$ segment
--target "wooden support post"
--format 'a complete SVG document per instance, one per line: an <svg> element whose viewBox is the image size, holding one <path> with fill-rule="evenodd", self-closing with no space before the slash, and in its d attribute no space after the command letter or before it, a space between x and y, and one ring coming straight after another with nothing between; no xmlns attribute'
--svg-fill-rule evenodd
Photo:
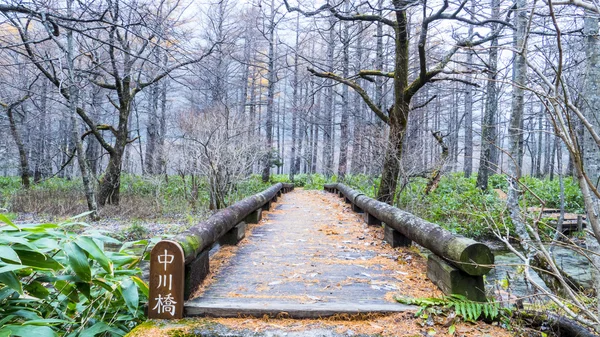
<svg viewBox="0 0 600 337"><path fill-rule="evenodd" d="M583 231L583 216L581 215L577 215L577 231L579 232Z"/></svg>
<svg viewBox="0 0 600 337"><path fill-rule="evenodd" d="M427 269L427 277L446 295L456 294L464 296L470 300L480 302L487 302L483 280L483 276L472 276L454 267L441 258L431 253L428 258Z"/></svg>
<svg viewBox="0 0 600 337"><path fill-rule="evenodd" d="M280 189L277 193L277 197L280 197L282 195L282 191Z"/></svg>
<svg viewBox="0 0 600 337"><path fill-rule="evenodd" d="M219 243L222 245L237 245L245 236L245 232L247 228L247 226L246 222L241 222L225 234L219 239Z"/></svg>
<svg viewBox="0 0 600 337"><path fill-rule="evenodd" d="M372 215L367 212L364 212L364 219L368 226L381 226L382 222L378 219Z"/></svg>
<svg viewBox="0 0 600 337"><path fill-rule="evenodd" d="M393 248L398 247L407 247L411 245L412 241L402 234L396 230L391 227L386 225L385 227L384 225L384 241L385 241L390 244Z"/></svg>
<svg viewBox="0 0 600 337"><path fill-rule="evenodd" d="M185 265L184 252L180 245L174 241L164 240L157 243L152 250L150 256L150 267L148 313L148 319L178 319L183 317L184 289L184 275Z"/></svg>
<svg viewBox="0 0 600 337"><path fill-rule="evenodd" d="M193 293L203 281L209 273L209 249L205 249L191 262L185 265L185 286L184 297L187 301Z"/></svg>
<svg viewBox="0 0 600 337"><path fill-rule="evenodd" d="M244 220L244 222L251 224L257 224L262 218L262 208L258 208L258 209L249 214Z"/></svg>
<svg viewBox="0 0 600 337"><path fill-rule="evenodd" d="M352 204L352 211L353 211L357 213L363 213L363 210L355 204L353 202Z"/></svg>
<svg viewBox="0 0 600 337"><path fill-rule="evenodd" d="M269 201L263 205L262 208L263 211L269 211L271 207L271 201Z"/></svg>
<svg viewBox="0 0 600 337"><path fill-rule="evenodd" d="M344 197L345 197L343 193L338 191L338 196L343 198Z"/></svg>

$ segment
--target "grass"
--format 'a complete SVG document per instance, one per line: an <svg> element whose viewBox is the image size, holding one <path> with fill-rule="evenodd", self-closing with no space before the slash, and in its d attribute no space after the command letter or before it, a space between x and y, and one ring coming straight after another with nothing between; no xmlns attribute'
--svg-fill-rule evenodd
<svg viewBox="0 0 600 337"><path fill-rule="evenodd" d="M455 233L474 238L482 239L494 237L489 227L492 221L500 226L507 226L512 230L512 224L506 210L506 204L493 189L500 189L507 193L506 175L495 175L490 178L490 188L486 191L481 191L475 187L476 177L465 178L462 173L453 173L443 176L437 189L428 195L423 195L427 181L422 178L413 178L404 187L399 189L396 199L396 206L437 224ZM532 177L523 177L521 182L529 188L523 195L522 209L533 206L538 207L542 205L537 196L544 201L546 208L560 208L560 188L558 180L540 179ZM565 178L565 208L566 212L583 213L583 199L576 182L570 178ZM379 179L367 176L358 175L346 177L346 183L368 195L374 198L379 183Z"/></svg>
<svg viewBox="0 0 600 337"><path fill-rule="evenodd" d="M205 179L195 179L199 192L196 199L192 198L192 178L176 176L143 176L123 174L121 180L121 198L119 206L108 205L100 210L100 215L104 218L116 218L133 220L140 219L180 219L185 216L187 223L206 216L209 202L208 187ZM19 214L25 213L54 218L63 218L88 211L81 181L77 179L51 178L34 185L28 190L22 189L19 177L0 177L0 210L12 214L12 220ZM263 184L260 175L251 175L246 179L237 183L232 192L225 199L229 205L246 197L257 193L278 182L290 182L288 175L272 175L269 182ZM295 176L295 185L307 189L320 189L327 180L323 175L318 174L312 175L300 174Z"/></svg>
<svg viewBox="0 0 600 337"><path fill-rule="evenodd" d="M491 218L496 223L513 227L505 209L505 204L492 189L500 189L507 192L505 175L495 175L490 178L490 190L482 192L475 188L475 177L465 178L460 172L443 176L437 189L428 195L423 195L427 180L420 178L411 179L399 192L396 198L396 206L444 227L458 234L476 238L486 238L492 236L489 226ZM191 179L178 176L165 176L148 177L124 174L121 183L121 202L119 206L107 206L101 209L101 217L125 219L132 221L131 229L121 234L124 238L134 238L144 234L137 223L141 220L160 219L174 219L192 224L206 217L209 199L206 180L196 179L200 192L196 200L191 200ZM55 217L66 217L85 212L87 208L80 180L52 178L35 185L29 191L21 190L19 177L0 177L0 208L9 212L9 218L14 219L20 213L30 213ZM521 181L529 188L523 195L522 208L542 205L535 196L541 197L547 208L560 208L560 188L558 180L540 179L525 176ZM272 175L269 183L263 183L259 175L252 175L237 184L225 201L230 204L261 191L278 182L290 182L289 175ZM566 212L583 213L583 200L576 181L565 177L565 198ZM380 182L379 178L365 175L348 175L344 180L346 184L360 190L367 195L374 197ZM297 174L294 179L295 186L307 189L321 189L324 183L337 181L337 176L328 178L320 174Z"/></svg>

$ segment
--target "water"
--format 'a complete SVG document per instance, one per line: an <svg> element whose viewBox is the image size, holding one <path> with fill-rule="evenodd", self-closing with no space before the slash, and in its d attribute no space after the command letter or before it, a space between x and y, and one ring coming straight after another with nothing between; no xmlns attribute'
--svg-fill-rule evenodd
<svg viewBox="0 0 600 337"><path fill-rule="evenodd" d="M494 253L495 257L496 268L489 273L486 278L487 282L486 285L489 290L500 288L508 292L517 297L530 295L536 293L532 285L525 281L522 261L513 253L509 251L499 251ZM553 253L558 266L575 279L587 287L592 287L592 278L588 260L575 251L562 247L555 247ZM547 289L540 277L536 274L534 270L530 269L530 273L532 277L533 281ZM508 283L509 289L504 289L502 285L506 286Z"/></svg>

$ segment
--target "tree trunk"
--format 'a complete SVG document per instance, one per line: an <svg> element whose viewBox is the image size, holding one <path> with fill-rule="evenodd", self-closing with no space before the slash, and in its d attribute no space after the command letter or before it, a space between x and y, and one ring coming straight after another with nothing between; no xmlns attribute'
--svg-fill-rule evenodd
<svg viewBox="0 0 600 337"><path fill-rule="evenodd" d="M20 172L22 185L26 189L30 189L30 172L29 163L27 155L24 144L15 121L13 113L13 106L7 108L6 112L8 117L11 133L17 147L19 154Z"/></svg>
<svg viewBox="0 0 600 337"><path fill-rule="evenodd" d="M313 174L317 173L318 152L319 142L319 133L320 123L318 124L319 119L317 115L321 110L322 102L321 97L321 90L317 94L316 102L317 100L316 106L320 108L315 110L312 114L312 124L314 128L314 133L312 147L311 173ZM314 87L314 81L311 81L311 86Z"/></svg>
<svg viewBox="0 0 600 337"><path fill-rule="evenodd" d="M349 94L349 87L345 84L342 88L342 106L340 128L340 150L338 168L338 181L343 181L347 172L347 167L349 132ZM342 26L342 76L347 79L349 75L349 46L350 42L349 31L349 25L346 21Z"/></svg>
<svg viewBox="0 0 600 337"><path fill-rule="evenodd" d="M324 149L323 154L324 174L329 178L333 173L333 160L334 154L333 139L334 126L333 122L334 114L334 107L335 99L334 101L333 81L329 79L325 80L326 87L325 90L325 119L324 123L325 127L324 132ZM329 22L330 27L329 40L327 46L327 71L333 72L334 66L334 59L335 37L334 33L335 23L334 19L332 17Z"/></svg>
<svg viewBox="0 0 600 337"><path fill-rule="evenodd" d="M273 122L274 102L275 80L275 71L274 67L275 59L275 14L276 12L274 0L271 0L271 13L269 21L268 62L268 75L267 98L267 113L265 126L266 130L266 147L267 153L264 160L262 174L262 181L267 183L270 179L270 172L272 163L273 137Z"/></svg>
<svg viewBox="0 0 600 337"><path fill-rule="evenodd" d="M527 0L517 0L516 18L515 49L513 65L512 107L508 132L509 138L508 179L508 194L507 201L511 219L515 227L515 230L525 251L531 252L529 244L531 240L520 211L519 201L520 195L520 188L518 184L521 174L521 168L519 164L522 154L520 146L522 135L520 127L524 109L524 88L526 80L526 72L527 70L525 60L527 47L525 41L527 18L526 8L527 4Z"/></svg>
<svg viewBox="0 0 600 337"><path fill-rule="evenodd" d="M498 56L498 39L492 39L489 55L488 65L489 69L488 76L488 80L486 88L486 96L485 111L482 122L481 149L479 166L476 185L480 190L487 190L488 186L488 180L490 175L496 168L493 163L497 163L496 149L497 143L497 132L496 123L498 102L497 101L497 96L496 77L498 72L497 68ZM492 0L492 19L499 19L499 0ZM496 30L497 24L492 24L492 30Z"/></svg>
<svg viewBox="0 0 600 337"><path fill-rule="evenodd" d="M77 120L77 100L79 96L78 90L76 86L74 63L75 61L73 39L73 31L67 31L67 61L69 81L68 83L69 97L68 104L71 116L72 130L72 137L75 144L75 149L77 156L85 194L88 206L88 210L91 212L89 216L92 221L100 220L97 210L97 205L93 186L90 180L88 167L85 153L79 133L79 128ZM74 0L67 0L67 6L68 16L72 18L72 5Z"/></svg>
<svg viewBox="0 0 600 337"><path fill-rule="evenodd" d="M584 96L587 102L583 109L586 119L595 126L595 130L600 130L600 50L598 18L596 14L587 12L584 21L584 33L586 40L586 81L584 89ZM591 136L589 131L585 130L583 142L583 163L584 169L592 183L597 188L599 187L600 175L600 148ZM589 193L590 202L586 206L586 211L588 214L588 222L592 225L596 238L587 235L586 241L588 245L588 249L593 252L593 261L596 266L600 266L600 242L599 233L593 223L596 222L600 213L600 200L594 194ZM592 268L593 272L593 278L597 296L600 296L600 273L597 268ZM598 308L600 308L600 301L597 301Z"/></svg>
<svg viewBox="0 0 600 337"><path fill-rule="evenodd" d="M290 173L289 177L292 182L294 181L294 176L296 173L296 147L297 141L296 137L297 133L297 124L299 103L298 96L299 77L298 60L299 54L297 51L294 55L294 68L293 72L292 93L292 135L291 160ZM298 52L299 44L299 37L300 33L299 26L299 19L300 15L298 12L296 20L296 33L295 48Z"/></svg>
<svg viewBox="0 0 600 337"><path fill-rule="evenodd" d="M361 97L354 91L353 98L354 96L353 107L353 124L354 128L353 133L351 166L349 170L352 174L357 174L361 172L362 143L366 134L365 125L363 122L363 103ZM358 32L356 39L356 68L360 69L363 61L362 52L362 39L363 23L359 22Z"/></svg>
<svg viewBox="0 0 600 337"><path fill-rule="evenodd" d="M389 125L390 127L387 146L383 164L383 170L380 184L377 196L378 200L392 205L395 196L402 152L403 143L407 125L410 100L406 101L404 92L408 84L408 76L409 68L407 23L405 10L400 10L404 5L398 1L394 0L394 6L399 9L395 11L398 25L394 28L395 32L395 71L393 80L394 84L394 103L391 109L389 117Z"/></svg>
<svg viewBox="0 0 600 337"><path fill-rule="evenodd" d="M472 175L473 155L473 90L471 85L467 84L465 90L465 122L464 145L464 162L463 167L464 175L467 179ZM469 49L467 53L467 66L473 66L473 50ZM471 19L474 20L475 10L475 1L471 0ZM466 81L471 82L473 77L469 71L466 76ZM469 36L473 36L473 25L469 25Z"/></svg>

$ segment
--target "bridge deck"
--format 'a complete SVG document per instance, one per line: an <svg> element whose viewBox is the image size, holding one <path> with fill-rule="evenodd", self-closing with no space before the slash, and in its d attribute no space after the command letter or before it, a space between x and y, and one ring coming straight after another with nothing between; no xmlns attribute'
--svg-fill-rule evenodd
<svg viewBox="0 0 600 337"><path fill-rule="evenodd" d="M245 239L234 249L238 252L219 270L214 272L208 286L199 297L186 302L185 309L188 316L201 315L233 317L241 315L261 316L265 314L273 316L281 315L302 318L373 312L397 312L415 309L394 302L393 295L408 295L416 297L440 296L440 292L426 277L425 259L411 248L393 248L382 242L383 231L380 227L366 226L360 215L351 211L347 204L333 194L316 191L296 190L280 197L273 211L267 212L261 224L253 226Z"/></svg>

